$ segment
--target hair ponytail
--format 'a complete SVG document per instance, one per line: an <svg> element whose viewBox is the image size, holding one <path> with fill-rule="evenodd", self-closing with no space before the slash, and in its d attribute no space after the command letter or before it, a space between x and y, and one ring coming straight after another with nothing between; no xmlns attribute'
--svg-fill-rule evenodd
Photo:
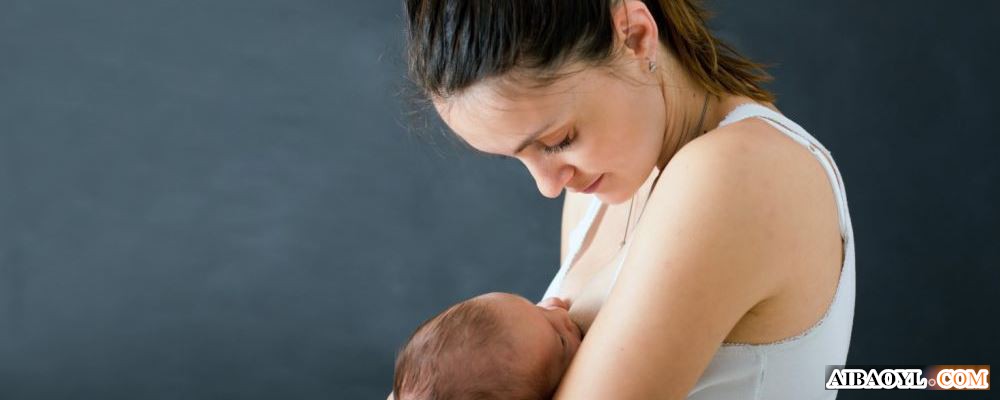
<svg viewBox="0 0 1000 400"><path fill-rule="evenodd" d="M741 55L732 47L718 39L709 30L706 24L711 15L696 0L642 0L653 15L659 29L660 40L668 45L674 52L682 66L706 89L713 94L731 93L746 96L759 101L774 102L774 95L762 87L763 83L771 81L772 77L765 71L763 65L756 63Z"/></svg>

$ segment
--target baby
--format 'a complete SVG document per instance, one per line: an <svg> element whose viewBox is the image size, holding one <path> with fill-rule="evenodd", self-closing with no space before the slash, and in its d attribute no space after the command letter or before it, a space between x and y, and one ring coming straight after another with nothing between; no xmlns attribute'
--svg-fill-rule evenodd
<svg viewBox="0 0 1000 400"><path fill-rule="evenodd" d="M428 399L510 399L514 400L549 399L553 394L582 340L581 330L569 317L567 301L551 297L536 305L521 296L505 293L491 293L470 299L455 305L420 325L402 348L396 360L393 390L395 400Z"/></svg>

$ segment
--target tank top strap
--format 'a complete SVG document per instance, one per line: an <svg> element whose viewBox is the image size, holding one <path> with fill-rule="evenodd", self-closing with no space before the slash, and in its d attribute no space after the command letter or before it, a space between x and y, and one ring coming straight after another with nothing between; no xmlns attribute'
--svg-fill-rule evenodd
<svg viewBox="0 0 1000 400"><path fill-rule="evenodd" d="M578 222L576 227L571 232L570 237L570 241L565 258L561 264L571 264L575 258L592 226L595 219L602 205L601 201L596 196L592 196L590 203L586 212L582 219Z"/></svg>
<svg viewBox="0 0 1000 400"><path fill-rule="evenodd" d="M597 197L592 195L589 206L582 218L571 232L568 238L569 241L565 257L562 261L558 272L551 282L543 297L544 298L556 296L560 290L562 282L569 268L573 263L583 243L591 228L596 217L602 206L602 202Z"/></svg>
<svg viewBox="0 0 1000 400"><path fill-rule="evenodd" d="M842 177L830 152L814 137L799 125L780 113L756 103L747 103L738 106L727 115L719 125L721 127L744 119L758 117L806 148L815 155L826 172L835 195L835 200L838 210L839 223L842 239L848 241L852 231L846 196L846 190L844 186Z"/></svg>

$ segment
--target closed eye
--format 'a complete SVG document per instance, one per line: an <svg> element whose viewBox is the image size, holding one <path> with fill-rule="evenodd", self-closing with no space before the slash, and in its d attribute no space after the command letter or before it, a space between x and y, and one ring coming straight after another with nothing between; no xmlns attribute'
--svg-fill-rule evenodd
<svg viewBox="0 0 1000 400"><path fill-rule="evenodd" d="M566 136L560 143L554 146L543 146L543 152L548 155L555 154L560 152L564 150L568 147L574 142L575 138L575 128L571 133Z"/></svg>

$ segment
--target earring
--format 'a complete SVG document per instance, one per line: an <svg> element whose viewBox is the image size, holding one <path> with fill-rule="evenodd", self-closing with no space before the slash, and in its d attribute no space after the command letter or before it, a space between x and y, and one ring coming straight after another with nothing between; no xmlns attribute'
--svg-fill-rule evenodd
<svg viewBox="0 0 1000 400"><path fill-rule="evenodd" d="M648 68L650 72L654 72L656 70L657 66L657 65L654 61L650 60L649 61Z"/></svg>

